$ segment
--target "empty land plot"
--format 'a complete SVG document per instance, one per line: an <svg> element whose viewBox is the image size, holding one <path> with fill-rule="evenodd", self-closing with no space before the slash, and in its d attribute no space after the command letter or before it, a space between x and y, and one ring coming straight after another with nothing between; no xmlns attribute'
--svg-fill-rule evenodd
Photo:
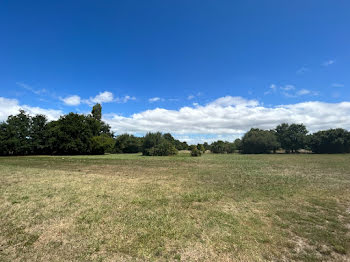
<svg viewBox="0 0 350 262"><path fill-rule="evenodd" d="M183 153L173 157L144 157L140 155L64 156L0 157L0 261L177 261L267 261L271 260L328 261L350 261L350 155L224 155L206 154L198 159Z"/></svg>

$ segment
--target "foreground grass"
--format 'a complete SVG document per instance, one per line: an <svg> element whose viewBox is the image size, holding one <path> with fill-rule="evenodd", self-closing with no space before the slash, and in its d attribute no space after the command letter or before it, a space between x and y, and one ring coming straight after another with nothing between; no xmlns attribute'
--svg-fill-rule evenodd
<svg viewBox="0 0 350 262"><path fill-rule="evenodd" d="M207 154L199 158L193 158L185 153L174 157L143 157L139 155L123 155L52 157L47 156L29 157L0 157L0 261L170 261L263 261L267 260L332 261L350 261L350 155L221 155Z"/></svg>

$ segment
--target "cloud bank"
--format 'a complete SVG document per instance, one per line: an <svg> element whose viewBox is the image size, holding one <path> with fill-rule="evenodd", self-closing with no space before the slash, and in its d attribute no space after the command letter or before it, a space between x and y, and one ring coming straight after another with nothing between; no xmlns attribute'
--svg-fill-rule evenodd
<svg viewBox="0 0 350 262"><path fill-rule="evenodd" d="M2 97L0 97L0 121L2 121L6 120L9 115L14 115L18 114L20 109L24 109L27 113L31 115L42 114L47 116L48 120L54 120L58 119L60 115L63 115L63 112L60 110L49 109L45 109L38 107L33 107L26 105L20 105L18 100L16 99L10 99Z"/></svg>
<svg viewBox="0 0 350 262"><path fill-rule="evenodd" d="M116 134L127 133L143 134L147 132L154 132L159 131L172 133L178 138L192 143L207 141L213 141L218 139L231 140L241 136L252 127L267 129L275 128L279 124L284 122L291 123L302 123L306 125L309 131L313 132L318 130L341 127L340 128L350 129L350 102L328 103L317 101L313 101L269 107L263 105L256 100L248 100L241 97L226 96L217 99L205 105L186 106L176 110L170 110L163 108L158 108L144 111L128 116L123 116L113 113L105 114L104 121L111 125L112 129ZM24 105L20 105L18 100L0 97L0 121L6 120L7 116L13 114L17 114L19 109L23 109L32 115L37 114L46 114L50 120L56 119L64 113L60 110L46 109Z"/></svg>
<svg viewBox="0 0 350 262"><path fill-rule="evenodd" d="M241 136L252 127L267 129L271 129L284 122L293 123L304 123L310 131L314 132L318 130L339 127L350 129L350 102L332 103L327 103L316 101L270 107L266 107L255 100L247 100L241 97L226 96L218 99L204 106L198 105L191 107L183 107L178 110L169 110L162 108L157 108L152 110L148 110L126 117L116 114L110 114L106 116L105 120L111 125L113 130L118 134L126 132L135 133L140 133L160 131L181 135L189 134L231 135L235 137Z"/></svg>

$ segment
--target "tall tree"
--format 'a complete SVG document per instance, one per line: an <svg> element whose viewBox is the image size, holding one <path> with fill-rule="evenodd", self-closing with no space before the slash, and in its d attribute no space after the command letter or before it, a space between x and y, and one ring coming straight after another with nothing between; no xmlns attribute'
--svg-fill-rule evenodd
<svg viewBox="0 0 350 262"><path fill-rule="evenodd" d="M92 114L93 118L94 118L99 121L101 121L102 117L102 108L101 104L98 103L93 106L91 114Z"/></svg>
<svg viewBox="0 0 350 262"><path fill-rule="evenodd" d="M37 115L33 117L32 117L30 133L31 143L31 147L32 153L37 154L42 154L47 153L47 120L46 116L42 115Z"/></svg>
<svg viewBox="0 0 350 262"><path fill-rule="evenodd" d="M6 140L5 142L8 154L19 155L31 154L30 133L31 121L30 116L26 114L24 110L20 110L20 113L14 116L9 116L7 120L6 134Z"/></svg>
<svg viewBox="0 0 350 262"><path fill-rule="evenodd" d="M286 123L282 124L277 126L276 129L276 134L282 148L286 150L286 152L295 152L300 149L305 148L306 142L306 136L308 132L304 124L292 124L290 125Z"/></svg>

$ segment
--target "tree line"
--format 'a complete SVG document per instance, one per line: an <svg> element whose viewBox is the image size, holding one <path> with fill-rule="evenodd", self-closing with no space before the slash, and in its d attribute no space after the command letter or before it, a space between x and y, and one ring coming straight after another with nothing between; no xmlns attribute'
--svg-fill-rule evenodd
<svg viewBox="0 0 350 262"><path fill-rule="evenodd" d="M139 137L129 134L122 134L115 137L109 125L102 121L102 108L100 104L95 104L92 109L91 114L87 115L72 113L62 116L57 120L49 122L44 115L29 116L25 111L20 110L19 114L9 116L7 120L0 124L0 155L38 155L42 154L63 155L121 153L141 153L146 156L176 155L179 150L191 150L191 156L199 156L208 151L215 153L229 153L239 152L245 154L274 153L281 149L287 153L296 153L302 149L317 153L350 153L350 132L341 128L325 130L310 134L303 124L288 124L284 123L271 130L265 130L253 128L244 135L241 139L237 139L233 142L221 141L216 141L210 144L206 143L194 145L189 145L176 139L169 133L148 133L143 137Z"/></svg>

